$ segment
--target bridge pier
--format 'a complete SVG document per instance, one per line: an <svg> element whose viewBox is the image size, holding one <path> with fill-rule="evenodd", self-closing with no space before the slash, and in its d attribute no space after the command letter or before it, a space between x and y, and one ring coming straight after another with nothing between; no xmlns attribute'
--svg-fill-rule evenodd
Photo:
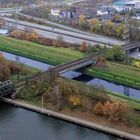
<svg viewBox="0 0 140 140"><path fill-rule="evenodd" d="M129 96L129 87L124 86L124 95Z"/></svg>
<svg viewBox="0 0 140 140"><path fill-rule="evenodd" d="M140 48L138 48L140 47L136 48L136 52L140 52Z"/></svg>

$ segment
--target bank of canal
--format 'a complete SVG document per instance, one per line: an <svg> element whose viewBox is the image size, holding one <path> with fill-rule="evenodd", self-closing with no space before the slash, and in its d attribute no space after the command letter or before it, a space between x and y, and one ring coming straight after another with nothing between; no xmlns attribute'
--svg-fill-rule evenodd
<svg viewBox="0 0 140 140"><path fill-rule="evenodd" d="M82 74L78 72L77 72L72 71L68 72L62 75L62 76L73 79L78 81L82 81L88 83L86 84L94 85L99 87L104 88L110 91L119 93L120 94L121 94L138 99L140 100L140 90L139 90L132 88L117 84L109 82L110 81L103 80L98 78L94 78L90 76L88 76L84 74ZM14 60L12 61L17 61L22 63L39 69L43 71L48 69L52 67L51 65L44 63L33 60L23 57L8 53L4 52L3 53L4 57L7 59Z"/></svg>
<svg viewBox="0 0 140 140"><path fill-rule="evenodd" d="M0 139L5 140L42 140L46 139L49 140L121 140L123 139L119 138L96 131L77 125L60 120L33 112L28 110L13 106L3 102L0 102Z"/></svg>

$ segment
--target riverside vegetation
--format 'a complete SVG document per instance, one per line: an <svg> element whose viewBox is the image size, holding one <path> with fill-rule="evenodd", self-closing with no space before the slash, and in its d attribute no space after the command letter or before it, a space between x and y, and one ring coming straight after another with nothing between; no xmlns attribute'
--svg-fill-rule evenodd
<svg viewBox="0 0 140 140"><path fill-rule="evenodd" d="M48 78L39 81L35 81L27 85L26 86L26 87L22 89L20 94L18 96L18 100L42 107L42 100L43 102L43 107L51 110L58 111L62 113L66 114L94 122L111 127L124 131L138 135L139 135L140 127L140 114L138 110L140 110L140 104L134 103L111 96L105 91L103 89L92 86L87 86L86 84L79 82L74 81L59 77L55 77L53 81ZM131 130L130 128L131 125Z"/></svg>
<svg viewBox="0 0 140 140"><path fill-rule="evenodd" d="M18 80L30 75L31 74L36 73L38 70L22 64L20 63L15 62L7 60L4 58L2 53L0 53L0 81L4 81L10 79L15 82L18 81Z"/></svg>

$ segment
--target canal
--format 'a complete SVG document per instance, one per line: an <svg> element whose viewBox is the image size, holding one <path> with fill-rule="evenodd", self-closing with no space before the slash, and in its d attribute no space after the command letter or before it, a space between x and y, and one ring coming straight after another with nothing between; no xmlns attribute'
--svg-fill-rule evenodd
<svg viewBox="0 0 140 140"><path fill-rule="evenodd" d="M108 81L97 78L92 77L78 72L70 71L71 72L64 73L62 76L79 81L85 82L86 83L90 85L99 86L97 87L103 88L109 90L113 92L117 92L117 93L121 94L138 99L140 99L140 90L139 90L125 86L118 84L112 83ZM8 53L4 52L3 53L4 57L7 59L20 62L21 63L34 67L44 71L45 70L46 70L52 67L54 67L50 65L45 63L44 63L33 60L23 57Z"/></svg>
<svg viewBox="0 0 140 140"><path fill-rule="evenodd" d="M123 139L119 138L89 129L81 126L70 123L60 120L50 117L37 113L27 110L17 107L1 102L0 103L0 140L121 140Z"/></svg>

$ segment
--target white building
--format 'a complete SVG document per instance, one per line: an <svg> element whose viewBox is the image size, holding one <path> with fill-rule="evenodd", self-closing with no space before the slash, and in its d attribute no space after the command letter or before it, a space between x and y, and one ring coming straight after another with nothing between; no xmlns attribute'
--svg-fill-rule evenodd
<svg viewBox="0 0 140 140"><path fill-rule="evenodd" d="M54 16L59 16L60 12L61 12L59 8L55 8L57 9L51 9L51 14Z"/></svg>
<svg viewBox="0 0 140 140"><path fill-rule="evenodd" d="M98 10L97 13L98 16L107 15L108 13L108 11L102 10Z"/></svg>

